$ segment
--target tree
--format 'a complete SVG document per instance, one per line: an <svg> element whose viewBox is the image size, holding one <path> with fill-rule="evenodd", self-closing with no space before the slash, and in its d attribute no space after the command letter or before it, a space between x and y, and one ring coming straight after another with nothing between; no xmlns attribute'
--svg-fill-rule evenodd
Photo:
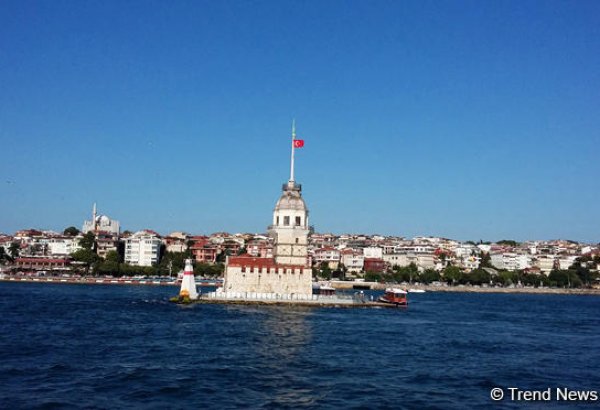
<svg viewBox="0 0 600 410"><path fill-rule="evenodd" d="M231 255L231 251L230 249L226 249L226 250L217 254L216 259L215 261L219 263L224 263L226 260L227 256L229 256Z"/></svg>
<svg viewBox="0 0 600 410"><path fill-rule="evenodd" d="M194 267L194 275L201 277L219 277L223 275L224 269L224 265L220 263L215 264L199 263Z"/></svg>
<svg viewBox="0 0 600 410"><path fill-rule="evenodd" d="M481 252L480 267L484 268L485 267L490 268L492 267L491 262L491 257L489 253L487 252Z"/></svg>
<svg viewBox="0 0 600 410"><path fill-rule="evenodd" d="M411 262L406 268L409 277L408 280L410 284L414 281L412 280L418 281L419 275L418 269L417 265L413 262Z"/></svg>
<svg viewBox="0 0 600 410"><path fill-rule="evenodd" d="M10 256L13 260L19 256L20 250L20 244L17 242L12 242L9 247L9 250Z"/></svg>
<svg viewBox="0 0 600 410"><path fill-rule="evenodd" d="M69 236L77 236L80 232L76 227L72 226L69 226L71 227L67 227L64 231L63 234Z"/></svg>
<svg viewBox="0 0 600 410"><path fill-rule="evenodd" d="M111 250L107 252L105 257L105 261L115 262L118 263L122 262L121 258L119 254L116 250Z"/></svg>
<svg viewBox="0 0 600 410"><path fill-rule="evenodd" d="M372 282L380 282L382 279L382 275L378 273L371 271L367 271L364 277L365 281Z"/></svg>
<svg viewBox="0 0 600 410"><path fill-rule="evenodd" d="M516 272L515 272L503 270L498 272L498 275L494 278L494 282L500 284L504 286L507 286L515 284L518 282L518 276Z"/></svg>
<svg viewBox="0 0 600 410"><path fill-rule="evenodd" d="M556 286L561 287L570 287L568 288L576 287L580 287L583 283L580 278L574 270L551 270L549 277L550 283Z"/></svg>
<svg viewBox="0 0 600 410"><path fill-rule="evenodd" d="M116 276L121 276L121 271L119 262L114 260L114 258L109 259L107 253L107 257L104 261L98 262L97 269L98 273L105 275L109 275L108 274ZM110 251L113 252L115 251Z"/></svg>
<svg viewBox="0 0 600 410"><path fill-rule="evenodd" d="M177 273L184 269L186 256L185 252L165 252L164 256L161 260L159 267L161 274Z"/></svg>
<svg viewBox="0 0 600 410"><path fill-rule="evenodd" d="M495 242L499 245L503 245L515 247L519 245L519 244L517 241L504 239L497 242Z"/></svg>
<svg viewBox="0 0 600 410"><path fill-rule="evenodd" d="M10 258L10 257L5 251L4 247L2 246L0 246L0 264L2 264L4 262L9 260Z"/></svg>
<svg viewBox="0 0 600 410"><path fill-rule="evenodd" d="M329 280L331 279L332 275L331 270L328 263L326 262L321 262L319 271L320 269L319 275L322 279Z"/></svg>
<svg viewBox="0 0 600 410"><path fill-rule="evenodd" d="M462 276L462 272L459 267L449 265L444 269L443 274L443 279L449 284L453 284L460 283L461 280L463 275Z"/></svg>
<svg viewBox="0 0 600 410"><path fill-rule="evenodd" d="M80 241L80 245L83 249L88 250L92 250L94 249L95 241L95 236L93 232L89 230L83 237Z"/></svg>
<svg viewBox="0 0 600 410"><path fill-rule="evenodd" d="M463 279L474 285L480 285L489 283L491 278L489 273L485 270L480 268L472 271L464 277L466 278Z"/></svg>
<svg viewBox="0 0 600 410"><path fill-rule="evenodd" d="M420 281L426 284L440 280L440 276L439 272L433 269L426 269L420 276Z"/></svg>
<svg viewBox="0 0 600 410"><path fill-rule="evenodd" d="M88 274L91 266L97 263L100 259L96 253L92 249L80 249L74 252L71 256L73 260L78 261L84 263L86 270L85 274Z"/></svg>

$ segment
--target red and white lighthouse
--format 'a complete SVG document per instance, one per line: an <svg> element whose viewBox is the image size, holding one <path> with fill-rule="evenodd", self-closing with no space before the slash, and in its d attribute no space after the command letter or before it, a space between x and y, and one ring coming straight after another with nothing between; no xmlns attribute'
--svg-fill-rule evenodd
<svg viewBox="0 0 600 410"><path fill-rule="evenodd" d="M181 297L188 297L193 300L198 299L198 294L196 288L192 263L192 259L185 259L185 267L179 295Z"/></svg>

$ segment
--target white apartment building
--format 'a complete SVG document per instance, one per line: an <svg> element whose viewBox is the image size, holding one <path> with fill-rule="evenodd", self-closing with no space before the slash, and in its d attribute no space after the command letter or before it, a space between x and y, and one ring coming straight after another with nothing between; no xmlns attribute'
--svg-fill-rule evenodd
<svg viewBox="0 0 600 410"><path fill-rule="evenodd" d="M570 256L548 255L537 255L534 259L533 264L540 269L543 274L549 275L550 272L555 269L568 270L578 257L575 255Z"/></svg>
<svg viewBox="0 0 600 410"><path fill-rule="evenodd" d="M342 263L346 268L348 272L353 273L357 273L362 271L364 266L364 255L359 252L351 250L347 250L342 252L341 259Z"/></svg>
<svg viewBox="0 0 600 410"><path fill-rule="evenodd" d="M456 247L452 250L456 257L465 259L474 255L478 255L481 252L480 249L473 245L467 244L461 244L460 246Z"/></svg>
<svg viewBox="0 0 600 410"><path fill-rule="evenodd" d="M532 267L532 258L530 255L526 255L511 253L496 253L491 255L491 263L495 268L513 271L517 270L521 270Z"/></svg>
<svg viewBox="0 0 600 410"><path fill-rule="evenodd" d="M411 244L409 245L399 245L395 247L394 253L400 254L404 253L427 254L433 254L437 248L433 246L426 244Z"/></svg>
<svg viewBox="0 0 600 410"><path fill-rule="evenodd" d="M151 266L159 262L160 250L162 241L156 233L145 231L140 231L125 239L125 262L131 265L140 266Z"/></svg>
<svg viewBox="0 0 600 410"><path fill-rule="evenodd" d="M466 269L470 270L474 270L479 268L481 259L477 256L467 256L469 257L464 257L461 261L461 265Z"/></svg>
<svg viewBox="0 0 600 410"><path fill-rule="evenodd" d="M363 250L363 254L365 258L367 258L382 259L383 255L383 249L380 247L365 247Z"/></svg>
<svg viewBox="0 0 600 410"><path fill-rule="evenodd" d="M434 257L433 253L429 254L417 254L410 252L412 253L390 254L383 254L383 259L390 267L396 266L403 267L408 266L413 262L420 270L431 269L435 268L435 264Z"/></svg>
<svg viewBox="0 0 600 410"><path fill-rule="evenodd" d="M67 256L79 249L81 249L79 242L81 236L73 238L74 237L68 237L60 236L58 237L53 237L48 240L48 253L54 257Z"/></svg>
<svg viewBox="0 0 600 410"><path fill-rule="evenodd" d="M325 248L320 248L313 251L314 261L319 265L325 261L331 269L337 269L339 265L341 259L341 255L340 250L330 247L323 247Z"/></svg>

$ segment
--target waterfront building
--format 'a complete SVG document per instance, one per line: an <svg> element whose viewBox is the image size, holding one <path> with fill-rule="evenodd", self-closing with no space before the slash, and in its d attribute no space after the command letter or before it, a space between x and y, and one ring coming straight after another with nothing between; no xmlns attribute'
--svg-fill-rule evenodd
<svg viewBox="0 0 600 410"><path fill-rule="evenodd" d="M190 238L191 244L190 249L195 260L200 263L215 263L217 256L219 252L219 247L211 241L205 236L193 236Z"/></svg>
<svg viewBox="0 0 600 410"><path fill-rule="evenodd" d="M273 258L256 258L247 254L227 259L223 290L228 293L243 293L248 292L252 294L312 295L312 274L311 263L308 253L308 240L309 230L308 209L301 194L302 186L296 182L294 176L294 155L296 147L302 146L296 138L294 126L292 132L290 178L288 182L282 186L282 193L275 206L273 213L272 224L269 228L269 236L274 239Z"/></svg>
<svg viewBox="0 0 600 410"><path fill-rule="evenodd" d="M187 242L190 236L184 232L172 232L163 238L163 242L166 248L166 252L173 252L180 253L185 252L188 248Z"/></svg>
<svg viewBox="0 0 600 410"><path fill-rule="evenodd" d="M381 273L385 271L385 263L383 259L375 258L369 258L365 257L364 260L364 271L367 272Z"/></svg>
<svg viewBox="0 0 600 410"><path fill-rule="evenodd" d="M397 266L400 267L405 267L414 264L421 270L427 269L431 269L435 268L435 257L433 253L423 253L406 252L402 253L384 254L382 258L387 265L391 267Z"/></svg>
<svg viewBox="0 0 600 410"><path fill-rule="evenodd" d="M521 270L532 267L532 258L530 255L526 255L518 254L510 252L505 252L501 253L495 253L491 254L491 259L490 261L491 265L498 269L510 270L511 271Z"/></svg>
<svg viewBox="0 0 600 410"><path fill-rule="evenodd" d="M62 257L70 255L81 248L79 244L79 240L81 239L81 236L76 237L66 236L58 236L49 238L48 245L48 253L53 257Z"/></svg>
<svg viewBox="0 0 600 410"><path fill-rule="evenodd" d="M105 259L109 251L118 251L119 239L117 235L107 232L99 231L96 235L96 251L97 255Z"/></svg>
<svg viewBox="0 0 600 410"><path fill-rule="evenodd" d="M66 258L55 258L33 257L19 257L15 259L15 265L17 269L22 270L69 270L69 260Z"/></svg>
<svg viewBox="0 0 600 410"><path fill-rule="evenodd" d="M160 258L160 251L162 242L161 239L157 233L149 230L142 230L125 239L125 263L137 266L151 266L158 263Z"/></svg>
<svg viewBox="0 0 600 410"><path fill-rule="evenodd" d="M262 237L255 237L248 241L246 245L246 250L248 254L255 257L268 258L273 258L273 243L272 238Z"/></svg>
<svg viewBox="0 0 600 410"><path fill-rule="evenodd" d="M89 221L84 221L83 227L82 231L84 234L91 231L96 234L99 232L103 232L112 234L118 236L120 232L120 226L118 221L110 219L107 215L98 215L96 205L94 202L92 213L92 219Z"/></svg>
<svg viewBox="0 0 600 410"><path fill-rule="evenodd" d="M314 261L318 267L323 263L326 263L330 269L337 269L339 266L341 258L340 250L336 249L332 247L325 247L314 250L313 255Z"/></svg>
<svg viewBox="0 0 600 410"><path fill-rule="evenodd" d="M382 259L383 255L383 248L379 247L365 247L363 251L365 258L376 259Z"/></svg>
<svg viewBox="0 0 600 410"><path fill-rule="evenodd" d="M341 261L349 274L358 273L363 270L364 262L364 255L360 251L353 249L345 249L341 251Z"/></svg>

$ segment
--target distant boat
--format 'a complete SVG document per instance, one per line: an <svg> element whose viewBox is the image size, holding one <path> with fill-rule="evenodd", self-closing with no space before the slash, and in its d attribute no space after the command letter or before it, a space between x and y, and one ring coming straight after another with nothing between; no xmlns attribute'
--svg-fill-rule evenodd
<svg viewBox="0 0 600 410"><path fill-rule="evenodd" d="M319 295L331 296L335 294L335 288L329 285L321 285L319 289Z"/></svg>
<svg viewBox="0 0 600 410"><path fill-rule="evenodd" d="M331 283L321 283L313 282L312 288L313 290L313 294L328 296L331 296L335 294L335 288L334 288L329 284Z"/></svg>
<svg viewBox="0 0 600 410"><path fill-rule="evenodd" d="M408 303L407 298L407 292L401 289L395 288L386 288L384 295L379 298L379 301L385 303L394 304L397 306L407 306Z"/></svg>
<svg viewBox="0 0 600 410"><path fill-rule="evenodd" d="M408 292L411 293L425 293L426 291L422 289L409 289Z"/></svg>

